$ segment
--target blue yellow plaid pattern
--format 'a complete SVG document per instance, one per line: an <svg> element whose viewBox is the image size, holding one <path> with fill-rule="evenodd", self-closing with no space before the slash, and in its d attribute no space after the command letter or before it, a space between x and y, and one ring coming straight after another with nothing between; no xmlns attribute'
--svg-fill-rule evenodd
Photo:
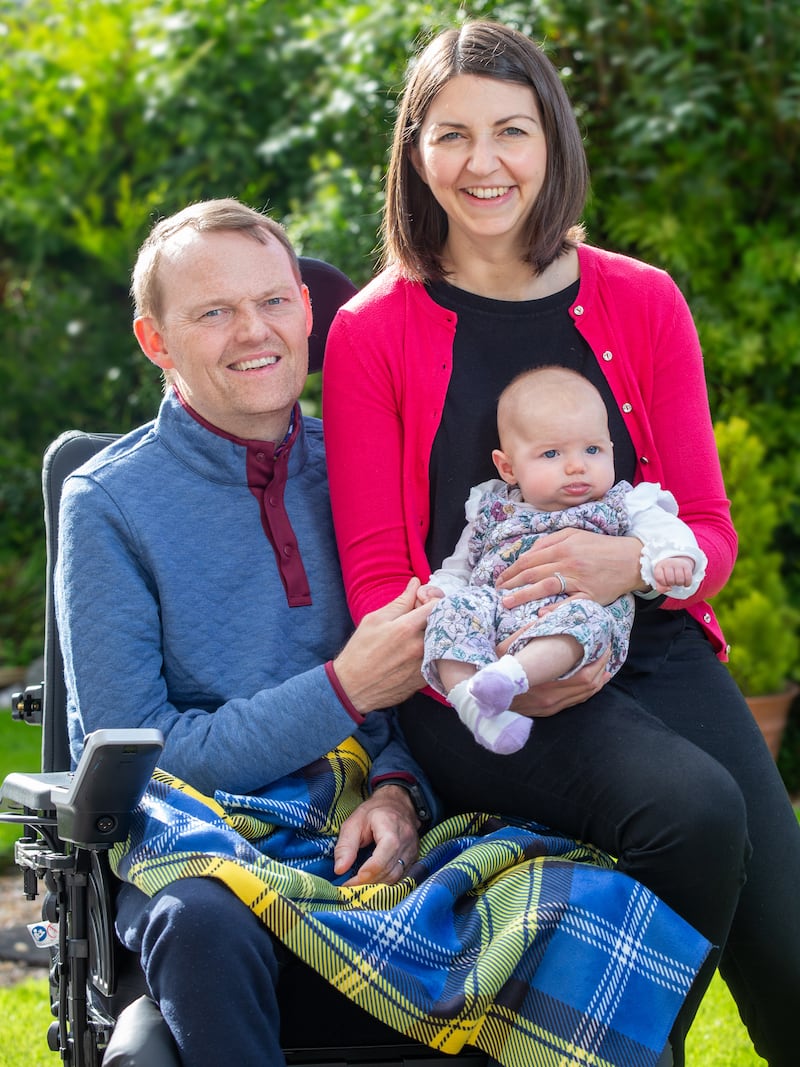
<svg viewBox="0 0 800 1067"><path fill-rule="evenodd" d="M418 860L397 885L342 886L349 875L333 877L333 851L338 827L366 795L370 760L352 738L324 758L255 795L204 797L174 777L157 770L137 811L128 842L112 851L112 864L118 874L151 896L177 878L203 876L220 879L256 914L279 940L361 1007L404 1034L441 1051L453 1053L470 1043L509 1067L653 1067L665 1045L669 1030L710 945L646 888L617 871L605 853L537 826L473 812L442 822L423 836Z"/></svg>

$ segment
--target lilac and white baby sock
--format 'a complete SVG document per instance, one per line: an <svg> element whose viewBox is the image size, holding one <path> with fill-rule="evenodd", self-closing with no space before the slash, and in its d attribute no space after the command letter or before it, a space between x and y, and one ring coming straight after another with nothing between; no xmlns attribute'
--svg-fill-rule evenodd
<svg viewBox="0 0 800 1067"><path fill-rule="evenodd" d="M513 656L505 655L498 661L483 668L474 675L455 686L448 694L448 700L456 709L461 720L472 732L479 744L491 751L500 754L510 754L522 748L528 739L532 726L532 720L509 710L513 697L528 691L528 682L523 668Z"/></svg>

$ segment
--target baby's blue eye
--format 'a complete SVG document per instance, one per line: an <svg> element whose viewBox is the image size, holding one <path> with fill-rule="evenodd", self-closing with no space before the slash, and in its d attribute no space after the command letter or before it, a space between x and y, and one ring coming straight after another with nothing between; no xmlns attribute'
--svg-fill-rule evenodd
<svg viewBox="0 0 800 1067"><path fill-rule="evenodd" d="M545 458L554 458L558 455L557 450L553 449L548 449L543 454Z"/></svg>
<svg viewBox="0 0 800 1067"><path fill-rule="evenodd" d="M593 455L598 454L599 450L598 446L594 445L590 445L592 446L588 446L586 450L588 454Z"/></svg>

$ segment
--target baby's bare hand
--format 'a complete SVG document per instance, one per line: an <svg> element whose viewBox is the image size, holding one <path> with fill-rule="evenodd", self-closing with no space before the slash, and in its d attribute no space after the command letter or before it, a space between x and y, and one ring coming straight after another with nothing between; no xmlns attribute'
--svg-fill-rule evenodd
<svg viewBox="0 0 800 1067"><path fill-rule="evenodd" d="M661 561L654 566L653 571L657 590L662 593L667 592L670 588L679 586L686 587L691 585L693 577L693 561L687 557L673 557Z"/></svg>
<svg viewBox="0 0 800 1067"><path fill-rule="evenodd" d="M418 589L416 603L417 606L422 606L433 601L444 597L445 595L443 590L435 585L425 584Z"/></svg>

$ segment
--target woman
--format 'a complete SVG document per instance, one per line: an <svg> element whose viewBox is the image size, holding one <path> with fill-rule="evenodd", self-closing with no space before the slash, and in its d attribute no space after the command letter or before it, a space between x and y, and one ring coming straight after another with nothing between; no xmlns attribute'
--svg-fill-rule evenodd
<svg viewBox="0 0 800 1067"><path fill-rule="evenodd" d="M564 591L608 604L628 591L639 595L628 661L610 682L603 662L517 699L513 709L536 720L529 742L516 755L498 756L480 747L451 710L424 690L402 707L402 724L413 753L429 773L447 810L497 810L531 818L600 846L711 940L717 948L699 976L671 1036L675 1064L684 1063L683 1039L717 962L760 1053L774 1067L797 1063L796 1016L800 998L800 830L769 752L726 668L724 640L706 598L719 591L731 572L737 548L713 437L698 337L685 301L670 278L658 269L587 245L578 222L589 183L583 145L568 99L551 64L528 38L494 23L474 22L440 35L421 53L409 76L399 111L389 171L383 233L386 269L339 313L327 350L323 403L334 517L350 607L356 619L398 594L412 574L425 581L457 542L469 487L490 477L496 397L519 370L553 361L580 371L600 389L608 410L617 479L658 482L672 493L708 559L707 578L689 601L654 599L640 575L640 541L570 530L543 537L501 578L508 605Z"/></svg>

